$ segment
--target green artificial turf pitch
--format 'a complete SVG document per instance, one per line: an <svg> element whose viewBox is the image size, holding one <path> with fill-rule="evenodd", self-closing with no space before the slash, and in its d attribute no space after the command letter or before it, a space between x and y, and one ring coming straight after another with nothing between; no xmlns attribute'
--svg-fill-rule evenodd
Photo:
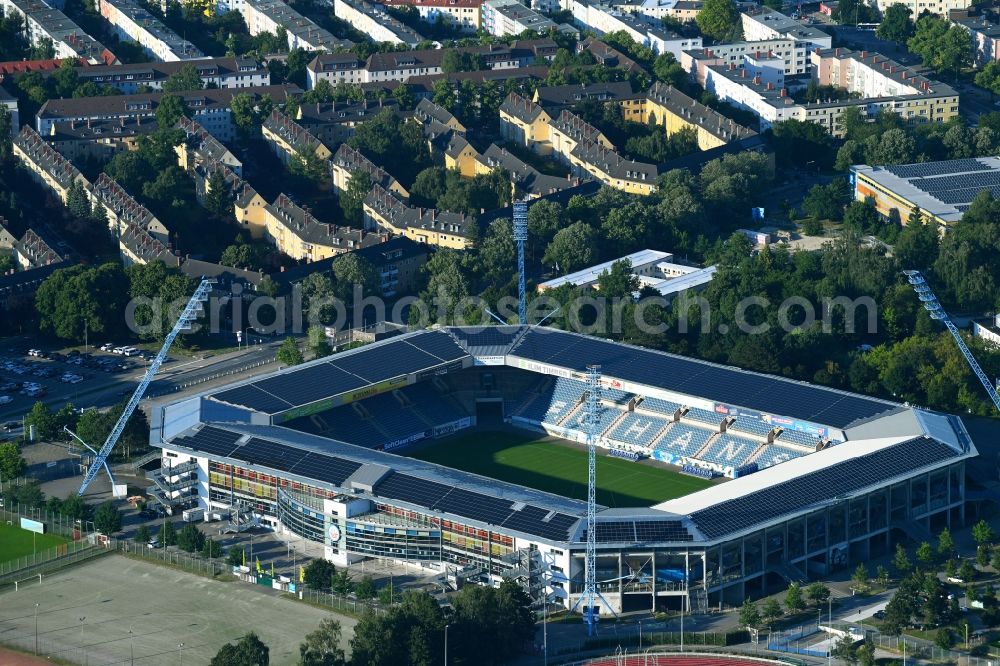
<svg viewBox="0 0 1000 666"><path fill-rule="evenodd" d="M474 432L456 436L412 453L412 457L572 498L587 500L587 452L583 446L540 438L537 434L506 432ZM681 474L662 467L610 457L598 449L596 502L609 507L629 507L648 506L697 491L711 485L710 481Z"/></svg>
<svg viewBox="0 0 1000 666"><path fill-rule="evenodd" d="M66 543L67 539L54 534L37 534L20 528L17 524L9 525L0 523L0 562L5 562L26 556L31 556L34 551L40 553L61 544Z"/></svg>

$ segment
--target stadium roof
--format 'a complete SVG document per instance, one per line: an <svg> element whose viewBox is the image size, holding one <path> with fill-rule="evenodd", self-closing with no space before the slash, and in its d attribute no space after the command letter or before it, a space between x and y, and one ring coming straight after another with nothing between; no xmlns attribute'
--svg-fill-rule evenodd
<svg viewBox="0 0 1000 666"><path fill-rule="evenodd" d="M414 373L433 370L468 358L468 354L447 333L436 331L423 331L362 347L327 359L323 359L211 394L211 399L267 414L275 414L325 400L381 382Z"/></svg>
<svg viewBox="0 0 1000 666"><path fill-rule="evenodd" d="M797 419L840 429L857 422L904 408L895 403L776 376L758 373L677 355L627 345L589 336L546 328L531 327L508 352L509 357L551 365L582 373L590 364L601 364L604 379L617 379L686 395L695 396L732 406Z"/></svg>
<svg viewBox="0 0 1000 666"><path fill-rule="evenodd" d="M800 458L679 498L658 504L655 508L678 515L687 515L702 535L710 540L754 530L777 519L812 510L824 505L839 502L875 486L885 485L898 477L909 477L919 470L957 461L962 454L975 455L975 448L959 453L951 446L930 437L922 436L902 439L898 437L864 441L864 453L859 455L858 443L835 446L813 455ZM822 467L817 468L816 462L823 462Z"/></svg>

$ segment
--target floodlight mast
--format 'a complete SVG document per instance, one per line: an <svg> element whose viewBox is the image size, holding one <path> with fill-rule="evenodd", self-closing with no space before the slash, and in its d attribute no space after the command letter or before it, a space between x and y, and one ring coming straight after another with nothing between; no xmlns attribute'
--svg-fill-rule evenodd
<svg viewBox="0 0 1000 666"><path fill-rule="evenodd" d="M967 363L980 381L994 405L1000 412L1000 397L993 385L974 357L961 336L958 329L952 321L920 272L915 270L902 271L907 277L931 318L942 322L947 328L954 339Z"/></svg>
<svg viewBox="0 0 1000 666"><path fill-rule="evenodd" d="M525 243L528 237L528 203L523 201L513 203L513 235L517 248L518 274L519 314L519 323L522 327L527 324L526 307L525 252Z"/></svg>
<svg viewBox="0 0 1000 666"><path fill-rule="evenodd" d="M190 329L191 325L203 310L202 303L208 300L208 295L214 281L203 279L189 301L172 329L168 334L159 352L150 364L143 378L133 393L124 410L101 449L97 451L93 462L89 467L77 495L82 496L102 467L107 469L113 485L114 481L107 464L107 459L124 430L128 421L140 402L176 338L183 332ZM82 439L70 431L72 436L82 443ZM87 448L93 451L91 447L84 444Z"/></svg>

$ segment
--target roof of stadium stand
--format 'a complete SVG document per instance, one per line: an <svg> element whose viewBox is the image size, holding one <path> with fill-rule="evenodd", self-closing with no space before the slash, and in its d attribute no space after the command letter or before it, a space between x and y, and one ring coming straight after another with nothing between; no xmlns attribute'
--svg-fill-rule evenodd
<svg viewBox="0 0 1000 666"><path fill-rule="evenodd" d="M977 454L958 417L918 410L896 403L572 333L536 327L498 326L451 328L405 334L202 396L273 416L406 375L470 366L475 360L503 358L506 365L537 372L583 372L588 364L601 364L603 377L829 426L843 431L847 442L645 509L600 509L598 516L599 543L710 540L750 531L776 518L793 516L861 492L873 485ZM168 439L171 446L277 471L281 474L449 514L552 541L579 541L585 538L586 503L423 461L358 446L280 426L213 422L198 424ZM864 441L862 454L853 445Z"/></svg>

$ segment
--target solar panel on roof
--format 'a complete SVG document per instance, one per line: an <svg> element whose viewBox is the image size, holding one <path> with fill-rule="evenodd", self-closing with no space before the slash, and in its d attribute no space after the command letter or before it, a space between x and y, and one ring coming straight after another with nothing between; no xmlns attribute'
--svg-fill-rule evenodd
<svg viewBox="0 0 1000 666"><path fill-rule="evenodd" d="M371 348L346 356L338 358L332 362L335 366L364 379L368 382L375 382L415 372L442 364L442 360L407 344L394 343Z"/></svg>
<svg viewBox="0 0 1000 666"><path fill-rule="evenodd" d="M431 508L498 525L502 524L511 512L512 502L457 488L454 488Z"/></svg>
<svg viewBox="0 0 1000 666"><path fill-rule="evenodd" d="M375 487L374 492L378 496L410 502L421 506L432 507L453 488L449 486L396 472L392 472L387 476Z"/></svg>
<svg viewBox="0 0 1000 666"><path fill-rule="evenodd" d="M193 450L215 456L227 456L236 447L235 443L242 435L209 426L205 426L191 436L174 438L173 443Z"/></svg>
<svg viewBox="0 0 1000 666"><path fill-rule="evenodd" d="M439 362L449 362L468 356L467 352L460 347L451 336L444 332L436 331L409 338L404 342L439 359Z"/></svg>
<svg viewBox="0 0 1000 666"><path fill-rule="evenodd" d="M229 456L236 459L245 461L249 463L268 467L280 471L288 471L306 455L305 451L272 441L254 437L245 444L236 448Z"/></svg>
<svg viewBox="0 0 1000 666"><path fill-rule="evenodd" d="M258 388L252 384L248 384L214 394L215 399L234 405L239 405L259 412L271 414L288 409L291 404Z"/></svg>
<svg viewBox="0 0 1000 666"><path fill-rule="evenodd" d="M953 160L916 164L891 166L885 167L889 172L901 178L907 179L929 177L960 172L979 171L989 170L991 168L972 158L962 158Z"/></svg>
<svg viewBox="0 0 1000 666"><path fill-rule="evenodd" d="M520 327L487 326L467 329L457 328L451 329L451 333L461 342L470 347L503 346L511 344L521 330Z"/></svg>
<svg viewBox="0 0 1000 666"><path fill-rule="evenodd" d="M292 467L288 472L309 478L314 478L340 487L348 478L363 465L357 462L313 452L309 452Z"/></svg>
<svg viewBox="0 0 1000 666"><path fill-rule="evenodd" d="M951 458L956 454L949 446L929 438L918 438L901 444L889 447L818 470L728 501L722 502L693 513L691 517L707 538L714 539L761 524L832 498L847 495L877 483L885 482L887 475L913 470Z"/></svg>
<svg viewBox="0 0 1000 666"><path fill-rule="evenodd" d="M364 386L366 381L329 363L321 363L316 365L303 368L294 372L281 374L257 382L253 385L286 401L291 405L303 405Z"/></svg>

